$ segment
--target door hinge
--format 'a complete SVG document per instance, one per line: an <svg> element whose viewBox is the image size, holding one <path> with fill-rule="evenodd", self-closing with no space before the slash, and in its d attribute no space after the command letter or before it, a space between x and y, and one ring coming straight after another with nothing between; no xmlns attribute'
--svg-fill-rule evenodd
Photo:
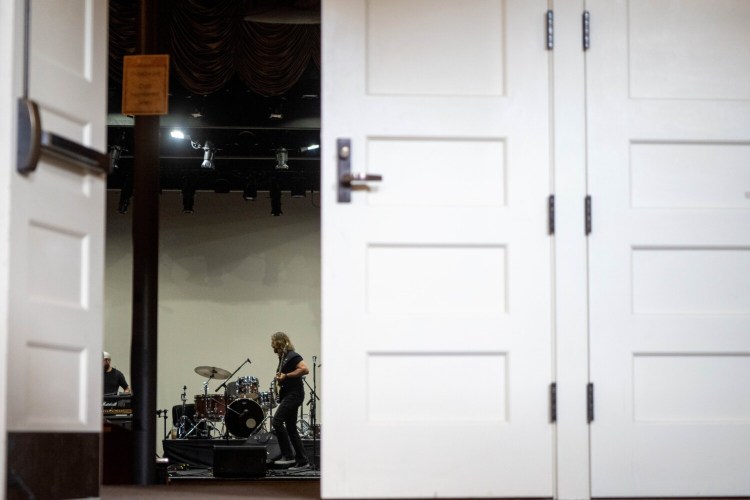
<svg viewBox="0 0 750 500"><path fill-rule="evenodd" d="M548 198L548 234L551 235L555 234L555 196L551 194Z"/></svg>
<svg viewBox="0 0 750 500"><path fill-rule="evenodd" d="M554 47L554 18L552 9L546 12L546 46L547 50L552 50Z"/></svg>
<svg viewBox="0 0 750 500"><path fill-rule="evenodd" d="M590 423L594 420L594 383L587 383L587 422Z"/></svg>
<svg viewBox="0 0 750 500"><path fill-rule="evenodd" d="M557 420L557 399L556 386L556 382L552 382L550 385L550 422L554 424Z"/></svg>
<svg viewBox="0 0 750 500"><path fill-rule="evenodd" d="M590 15L589 11L584 11L582 18L582 34L583 50L585 51L590 48Z"/></svg>
<svg viewBox="0 0 750 500"><path fill-rule="evenodd" d="M590 195L585 196L585 234L588 235L592 232L592 200Z"/></svg>

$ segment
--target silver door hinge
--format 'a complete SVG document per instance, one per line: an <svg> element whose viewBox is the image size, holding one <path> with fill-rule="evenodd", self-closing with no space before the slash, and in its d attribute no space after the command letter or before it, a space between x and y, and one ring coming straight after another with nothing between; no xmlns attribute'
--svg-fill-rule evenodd
<svg viewBox="0 0 750 500"><path fill-rule="evenodd" d="M548 234L551 235L555 234L555 195L550 195L548 199Z"/></svg>
<svg viewBox="0 0 750 500"><path fill-rule="evenodd" d="M557 402L556 383L552 382L550 385L550 422L554 424L557 420Z"/></svg>
<svg viewBox="0 0 750 500"><path fill-rule="evenodd" d="M594 419L594 383L587 383L587 422L590 424Z"/></svg>
<svg viewBox="0 0 750 500"><path fill-rule="evenodd" d="M546 12L546 46L547 50L552 50L554 47L554 18L552 9Z"/></svg>
<svg viewBox="0 0 750 500"><path fill-rule="evenodd" d="M589 11L584 11L582 18L582 30L583 50L585 51L590 48L590 15Z"/></svg>
<svg viewBox="0 0 750 500"><path fill-rule="evenodd" d="M590 195L585 196L585 234L588 235L592 232L592 199Z"/></svg>

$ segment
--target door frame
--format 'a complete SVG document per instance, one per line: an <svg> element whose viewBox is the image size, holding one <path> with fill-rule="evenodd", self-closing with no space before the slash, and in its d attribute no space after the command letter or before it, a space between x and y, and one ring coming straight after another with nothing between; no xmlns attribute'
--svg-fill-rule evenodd
<svg viewBox="0 0 750 500"><path fill-rule="evenodd" d="M8 344L9 340L8 307L10 296L8 283L9 271L11 184L15 169L10 166L15 165L16 117L16 100L21 95L22 75L22 64L21 58L23 42L23 2L19 0L0 1L0 56L6 61L11 61L12 71L7 71L0 74L0 137L6 141L4 147L0 147L0 161L7 167L0 170L0 246L0 274L3 278L0 282L0 359L4 368L0 371L0 390L3 400L0 411L0 496L4 496L7 489L7 376Z"/></svg>
<svg viewBox="0 0 750 500"><path fill-rule="evenodd" d="M554 205L555 229L553 259L553 324L555 344L553 348L555 366L557 399L556 486L556 499L590 498L589 428L586 406L589 377L588 338L588 289L587 240L585 231L584 202L587 193L586 162L585 55L582 45L582 14L585 9L585 0L549 0L549 7L554 10L554 48L550 51L552 82L551 86L553 178L551 191L555 196Z"/></svg>

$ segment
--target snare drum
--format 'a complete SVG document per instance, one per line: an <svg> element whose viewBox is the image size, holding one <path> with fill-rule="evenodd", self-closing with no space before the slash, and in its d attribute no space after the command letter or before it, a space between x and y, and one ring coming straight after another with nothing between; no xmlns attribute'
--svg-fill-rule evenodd
<svg viewBox="0 0 750 500"><path fill-rule="evenodd" d="M194 398L196 411L196 415L198 418L211 420L220 420L225 415L227 406L224 395L220 394L209 394L205 395L196 395Z"/></svg>
<svg viewBox="0 0 750 500"><path fill-rule="evenodd" d="M257 399L259 390L259 381L257 377L251 376L238 377L237 388L237 393L238 397L242 398L243 397L253 399Z"/></svg>

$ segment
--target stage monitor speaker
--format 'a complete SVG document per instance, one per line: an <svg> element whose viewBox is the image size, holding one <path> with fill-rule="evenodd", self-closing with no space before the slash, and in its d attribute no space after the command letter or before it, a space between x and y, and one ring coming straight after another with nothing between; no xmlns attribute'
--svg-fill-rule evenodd
<svg viewBox="0 0 750 500"><path fill-rule="evenodd" d="M254 434L248 437L244 444L248 445L261 446L265 447L267 451L266 462L269 464L282 457L281 452L276 435L272 432L263 432Z"/></svg>
<svg viewBox="0 0 750 500"><path fill-rule="evenodd" d="M265 475L267 450L265 446L249 445L214 445L213 450L213 473L214 477L230 477L234 478L251 477L261 477Z"/></svg>

